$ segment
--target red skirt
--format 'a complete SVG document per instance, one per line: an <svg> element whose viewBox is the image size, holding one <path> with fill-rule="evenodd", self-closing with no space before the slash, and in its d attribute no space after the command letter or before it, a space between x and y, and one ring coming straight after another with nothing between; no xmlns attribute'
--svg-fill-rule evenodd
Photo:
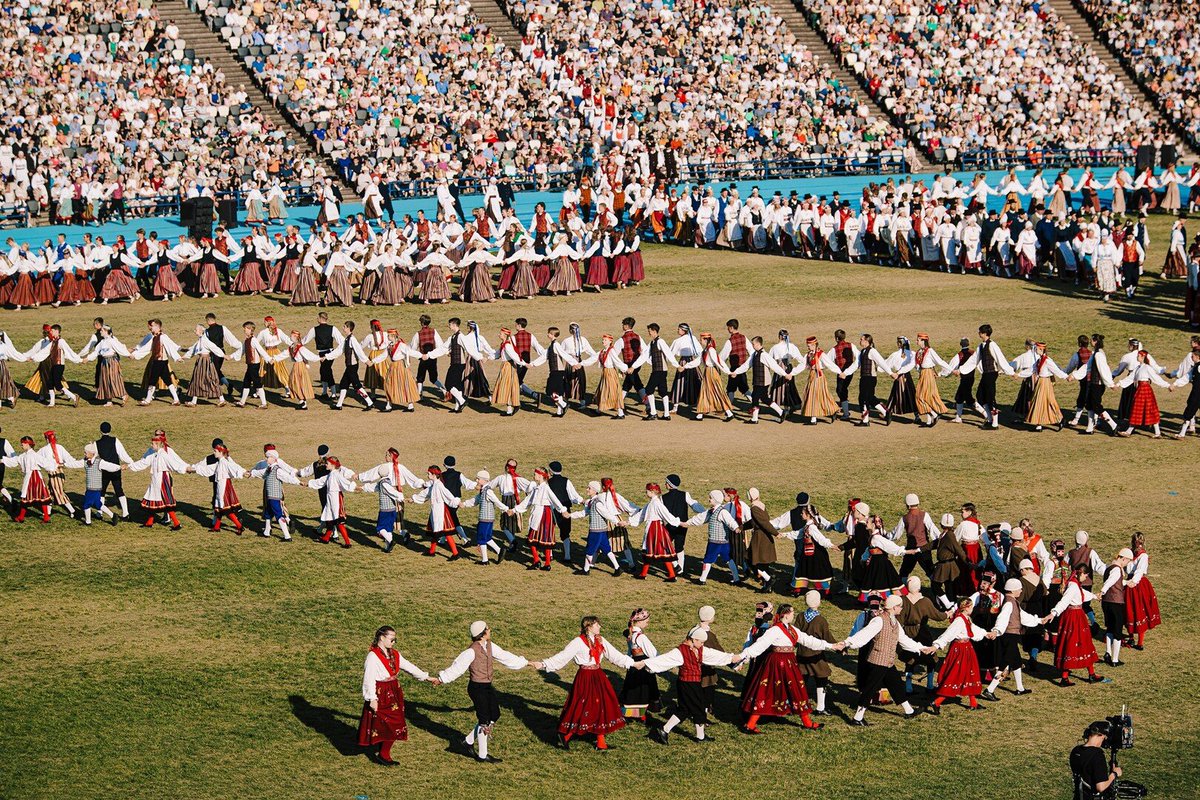
<svg viewBox="0 0 1200 800"><path fill-rule="evenodd" d="M34 283L34 293L37 299L40 304L49 304L55 302L56 293L52 276L48 273L43 273L38 276Z"/></svg>
<svg viewBox="0 0 1200 800"><path fill-rule="evenodd" d="M550 508L548 507L542 510L538 528L530 530L528 535L529 545L534 546L553 547L556 543L555 528L553 514Z"/></svg>
<svg viewBox="0 0 1200 800"><path fill-rule="evenodd" d="M961 571L956 586L959 596L969 596L978 590L978 576L973 566ZM979 542L963 542L963 548L966 554L968 563L972 565L976 564L982 559L982 550Z"/></svg>
<svg viewBox="0 0 1200 800"><path fill-rule="evenodd" d="M607 260L603 256L595 255L589 259L584 281L584 285L599 286L605 285L609 283L609 268Z"/></svg>
<svg viewBox="0 0 1200 800"><path fill-rule="evenodd" d="M403 692L397 680L376 681L377 711L372 711L369 702L364 702L358 733L358 744L365 747L387 742L404 741L408 740Z"/></svg>
<svg viewBox="0 0 1200 800"><path fill-rule="evenodd" d="M51 496L40 472L34 471L30 476L27 489L20 501L27 506L39 506L51 503Z"/></svg>
<svg viewBox="0 0 1200 800"><path fill-rule="evenodd" d="M8 299L9 304L16 306L28 307L38 303L34 290L34 286L32 278L29 273L23 272L17 276Z"/></svg>
<svg viewBox="0 0 1200 800"><path fill-rule="evenodd" d="M299 259L295 258L289 258L284 261L283 267L279 272L273 287L274 292L286 294L291 294L295 288L298 276L297 269L300 263Z"/></svg>
<svg viewBox="0 0 1200 800"><path fill-rule="evenodd" d="M611 283L628 284L632 278L632 272L629 255L622 253L613 258L611 278Z"/></svg>
<svg viewBox="0 0 1200 800"><path fill-rule="evenodd" d="M1089 621L1081 606L1069 607L1059 618L1055 658L1054 663L1056 668L1063 671L1075 669L1087 668L1097 662L1098 658L1092 639Z"/></svg>
<svg viewBox="0 0 1200 800"><path fill-rule="evenodd" d="M1146 632L1160 625L1161 619L1157 597L1155 591L1148 578L1144 574L1140 581L1134 586L1126 588L1125 592L1126 614L1126 624L1130 634L1137 634Z"/></svg>
<svg viewBox="0 0 1200 800"><path fill-rule="evenodd" d="M549 262L545 261L540 261L532 267L533 278L539 289L545 289L549 283L551 275L551 270Z"/></svg>
<svg viewBox="0 0 1200 800"><path fill-rule="evenodd" d="M169 264L164 264L159 267L153 289L153 294L157 297L165 297L169 295L179 296L183 294L182 287L175 271Z"/></svg>
<svg viewBox="0 0 1200 800"><path fill-rule="evenodd" d="M1158 424L1160 420L1160 413L1153 390L1149 381L1141 381L1137 383L1132 403L1129 419L1130 426L1149 426Z"/></svg>
<svg viewBox="0 0 1200 800"><path fill-rule="evenodd" d="M644 558L658 560L674 560L677 555L673 540L662 521L656 519L650 523L646 535Z"/></svg>
<svg viewBox="0 0 1200 800"><path fill-rule="evenodd" d="M953 642L938 672L937 678L938 686L935 694L940 697L969 697L979 695L982 689L977 656L972 641L959 639Z"/></svg>
<svg viewBox="0 0 1200 800"><path fill-rule="evenodd" d="M606 674L597 667L581 667L577 672L559 720L558 732L564 735L594 734L602 735L611 733L625 726L621 705Z"/></svg>
<svg viewBox="0 0 1200 800"><path fill-rule="evenodd" d="M634 251L629 254L631 273L631 280L634 282L642 282L645 278L643 258L640 251Z"/></svg>
<svg viewBox="0 0 1200 800"><path fill-rule="evenodd" d="M759 660L743 698L741 709L744 713L765 716L783 716L808 712L808 697L803 679L794 652L772 650L762 656Z"/></svg>

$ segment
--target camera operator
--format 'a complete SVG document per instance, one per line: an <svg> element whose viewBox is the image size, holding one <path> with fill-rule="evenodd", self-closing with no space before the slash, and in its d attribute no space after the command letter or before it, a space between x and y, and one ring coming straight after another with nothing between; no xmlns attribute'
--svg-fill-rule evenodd
<svg viewBox="0 0 1200 800"><path fill-rule="evenodd" d="M1084 743L1076 746L1070 753L1069 762L1073 775L1075 800L1093 800L1113 796L1109 791L1123 772L1115 763L1110 767L1105 747L1111 730L1111 723L1106 720L1091 723L1083 734Z"/></svg>

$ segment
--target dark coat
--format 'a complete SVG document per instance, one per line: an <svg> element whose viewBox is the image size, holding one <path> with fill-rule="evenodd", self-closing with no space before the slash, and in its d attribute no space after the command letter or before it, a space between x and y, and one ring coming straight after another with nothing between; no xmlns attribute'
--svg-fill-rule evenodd
<svg viewBox="0 0 1200 800"><path fill-rule="evenodd" d="M967 556L961 544L951 532L942 535L938 540L936 562L931 580L938 583L950 583L957 579L960 573L960 567L968 564Z"/></svg>
<svg viewBox="0 0 1200 800"><path fill-rule="evenodd" d="M747 524L751 534L749 545L749 557L752 565L773 565L776 561L775 538L780 534L771 523L767 510L751 504L751 517Z"/></svg>

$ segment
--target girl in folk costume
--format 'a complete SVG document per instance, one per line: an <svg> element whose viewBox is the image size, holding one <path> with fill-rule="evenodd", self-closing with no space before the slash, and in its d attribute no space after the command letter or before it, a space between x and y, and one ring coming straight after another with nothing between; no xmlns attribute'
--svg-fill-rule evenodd
<svg viewBox="0 0 1200 800"><path fill-rule="evenodd" d="M581 412L586 404L587 381L585 367L598 359L598 354L582 334L578 323L572 322L568 328L568 336L561 342L561 346L566 355L570 368L566 372L566 391L560 409L565 410L566 401L576 402Z"/></svg>
<svg viewBox="0 0 1200 800"><path fill-rule="evenodd" d="M949 646L949 650L938 671L936 696L933 703L925 709L932 715L939 715L946 699L954 697L968 697L970 710L979 710L978 697L982 690L979 663L972 643L995 636L986 628L972 624L970 617L973 605L970 597L958 601L957 609L945 631L930 646L923 649L924 654L929 655Z"/></svg>
<svg viewBox="0 0 1200 800"><path fill-rule="evenodd" d="M44 456L34 449L34 440L27 435L20 439L21 450L18 454L0 456L0 461L6 468L18 467L22 470L23 478L19 499L20 509L14 518L16 522L23 523L29 507L37 507L42 510L42 523L50 523L51 495L41 470L55 470L59 467L51 457Z"/></svg>
<svg viewBox="0 0 1200 800"><path fill-rule="evenodd" d="M719 489L714 489L709 493L710 507L697 513L682 524L690 527L704 525L707 531L707 543L699 584L704 586L713 565L719 561L727 562L731 575L731 585L739 585L741 581L739 574L737 561L731 555L731 540L733 536L741 535L741 524L730 512L726 505L726 495Z"/></svg>
<svg viewBox="0 0 1200 800"><path fill-rule="evenodd" d="M799 713L804 729L820 729L824 724L815 722L812 717L803 675L800 670L795 656L797 645L813 651L843 650L844 644L833 644L803 632L794 625L795 611L791 605L783 604L775 615L771 627L737 657L738 662L765 654L747 677L747 688L742 701L741 710L748 717L742 731L749 734L760 734L758 723L762 716L782 716Z"/></svg>
<svg viewBox="0 0 1200 800"><path fill-rule="evenodd" d="M625 229L624 240L625 253L629 261L630 276L627 285L637 285L645 280L644 260L640 248L641 241L634 227L630 226Z"/></svg>
<svg viewBox="0 0 1200 800"><path fill-rule="evenodd" d="M96 443L90 443L84 446L84 459L79 463L85 474L85 494L81 505L85 525L92 525L92 511L99 511L103 517L111 519L114 526L120 520L103 502L104 473L120 473L124 468L123 464L110 462L99 458Z"/></svg>
<svg viewBox="0 0 1200 800"><path fill-rule="evenodd" d="M1027 221L1016 237L1012 250L1018 274L1026 280L1030 280L1037 270L1038 261L1037 248L1037 238L1032 221Z"/></svg>
<svg viewBox="0 0 1200 800"><path fill-rule="evenodd" d="M1115 215L1125 215L1127 206L1127 194L1132 186L1132 179L1124 167L1120 167L1101 189L1112 189L1111 211Z"/></svg>
<svg viewBox="0 0 1200 800"><path fill-rule="evenodd" d="M513 507L513 511L519 514L528 512L528 539L532 560L526 569L535 570L550 571L553 548L557 542L554 510L561 514L568 514L569 510L556 496L547 482L550 476L546 469L539 467L534 470L534 480L524 498ZM541 555L538 548L544 549L544 565L539 566Z"/></svg>
<svg viewBox="0 0 1200 800"><path fill-rule="evenodd" d="M1128 645L1139 651L1143 649L1145 633L1162 623L1157 596L1148 578L1148 569L1149 557L1146 551L1143 532L1136 532L1132 535L1130 548L1134 557L1126 570L1128 577L1125 587L1126 624L1130 637L1136 636L1136 643L1131 640L1127 641Z"/></svg>
<svg viewBox="0 0 1200 800"><path fill-rule="evenodd" d="M903 592L904 584L889 557L917 554L919 549L907 550L889 539L879 517L871 515L870 507L861 501L854 506L854 549L862 553L858 567L861 576L857 582L859 589L859 601L865 603L868 595L873 594L886 598L890 594Z"/></svg>
<svg viewBox="0 0 1200 800"><path fill-rule="evenodd" d="M518 465L516 460L510 458L506 462L503 474L493 479L489 485L496 490L506 508L502 513L500 519L501 530L510 546L514 543L516 534L522 531L521 515L513 509L531 489L532 482L518 474L517 469Z"/></svg>
<svg viewBox="0 0 1200 800"><path fill-rule="evenodd" d="M772 525L780 532L780 536L795 541L794 566L792 582L792 595L797 596L808 590L816 590L827 596L830 591L833 572L828 551L837 547L821 530L822 517L810 503L808 493L802 492L796 496L796 505L791 511L772 520Z"/></svg>
<svg viewBox="0 0 1200 800"><path fill-rule="evenodd" d="M598 292L602 291L602 287L610 283L609 263L606 256L606 252L608 248L608 237L603 231L594 231L589 245L585 251L583 260L586 265L586 270L583 281L583 288L591 288Z"/></svg>
<svg viewBox="0 0 1200 800"><path fill-rule="evenodd" d="M585 559L582 567L577 574L588 575L598 555L606 555L614 568L613 576L618 577L622 571L612 547L613 535L620 531L618 544L623 544L628 563L632 569L632 555L628 543L628 533L622 522L622 513L633 513L638 510L611 489L611 479L609 479L610 492L605 490L601 481L590 481L587 487L588 497L580 511L572 512L571 519L588 519L588 532L585 547Z"/></svg>
<svg viewBox="0 0 1200 800"><path fill-rule="evenodd" d="M1044 426L1054 425L1061 429L1063 422L1063 414L1055 396L1054 385L1054 378L1066 381L1070 378L1048 355L1045 342L1036 342L1034 346L1034 360L1032 373L1033 381L1033 388L1025 420L1026 424L1034 425L1036 431L1041 431Z"/></svg>
<svg viewBox="0 0 1200 800"><path fill-rule="evenodd" d="M132 303L140 298L139 288L125 260L126 254L126 247L123 237L118 237L113 249L112 258L110 262L107 276L99 292L102 304L106 304L111 300L128 300Z"/></svg>
<svg viewBox="0 0 1200 800"><path fill-rule="evenodd" d="M490 484L492 480L489 471L479 470L476 476L476 495L462 505L475 506L479 509L476 530L476 543L480 551L480 564L490 564L488 551L490 547L497 555L497 564L507 556L508 547L495 542L493 535L497 513L506 513L510 508L505 505Z"/></svg>
<svg viewBox="0 0 1200 800"><path fill-rule="evenodd" d="M1044 625L1057 618L1058 624L1054 666L1062 675L1060 685L1065 687L1074 685L1070 678L1071 671L1082 668L1088 669L1088 682L1097 683L1109 680L1098 676L1094 669L1098 658L1093 642L1089 620L1082 606L1097 598L1092 592L1084 589L1081 582L1092 570L1088 563L1078 563L1062 591L1061 599L1040 622Z"/></svg>
<svg viewBox="0 0 1200 800"><path fill-rule="evenodd" d="M347 549L352 545L346 528L346 519L344 495L355 491L357 487L354 481L355 475L351 470L342 466L339 459L335 457L327 457L326 462L328 471L324 476L307 481L309 488L319 491L325 489L325 502L319 519L326 530L320 541L328 544L335 534L340 537L342 547Z"/></svg>
<svg viewBox="0 0 1200 800"><path fill-rule="evenodd" d="M407 741L408 735L404 705L404 693L397 679L400 672L404 671L421 681L441 685L441 679L432 678L426 672L405 659L395 647L397 633L391 626L383 626L376 631L373 645L365 659L362 689L364 701L358 732L358 744L362 747L379 746L378 757L382 765L393 766L399 763L391 759L391 748L396 741Z"/></svg>
<svg viewBox="0 0 1200 800"><path fill-rule="evenodd" d="M390 411L395 406L401 407L404 411L411 412L415 410L415 403L419 400L420 396L416 382L408 366L408 358L421 358L421 353L411 347L400 338L398 329L389 329L387 333L388 339L386 350L377 356L376 360L388 360L389 366L384 381L383 387L386 397L385 411Z"/></svg>
<svg viewBox="0 0 1200 800"><path fill-rule="evenodd" d="M606 736L626 726L618 699L608 678L600 667L605 658L621 669L633 669L636 662L616 648L601 636L601 624L598 617L586 616L581 619L580 635L574 639L560 652L542 661L530 662L535 669L555 673L572 661L579 666L558 723L558 745L564 749L569 749L570 740L577 735L595 735L597 750L607 750Z"/></svg>
<svg viewBox="0 0 1200 800"><path fill-rule="evenodd" d="M836 398L831 394L823 373L827 369L836 373L840 372L831 354L821 350L818 340L814 335L806 339L807 351L800 363L792 372L793 377L807 369L809 373L801 402L801 415L808 418L809 424L816 424L819 417L829 417L831 422L837 414L839 408Z"/></svg>
<svg viewBox="0 0 1200 800"><path fill-rule="evenodd" d="M230 290L232 294L247 295L256 295L266 290L267 284L263 276L262 258L259 254L252 238L248 236L242 238L243 256L237 274L234 279Z"/></svg>
<svg viewBox="0 0 1200 800"><path fill-rule="evenodd" d="M379 251L382 247L381 243L376 242L371 244L363 255L360 260L362 272L358 290L358 300L360 304L374 304L374 299L379 285L381 272L385 268Z"/></svg>
<svg viewBox="0 0 1200 800"><path fill-rule="evenodd" d="M1119 384L1123 389L1130 386L1136 386L1128 421L1128 427L1118 435L1125 437L1132 436L1137 426L1148 426L1152 428L1154 438L1161 438L1160 423L1161 416L1151 383L1166 387L1171 386L1150 363L1151 358L1145 349L1137 351L1137 365Z"/></svg>
<svg viewBox="0 0 1200 800"><path fill-rule="evenodd" d="M83 462L73 457L57 441L55 431L49 430L43 433L47 443L37 452L46 459L48 478L47 483L52 501L66 510L68 516L74 517L75 509L66 494L64 468L82 468Z"/></svg>
<svg viewBox="0 0 1200 800"><path fill-rule="evenodd" d="M297 410L308 410L308 400L316 398L308 363L318 363L322 358L303 345L299 330L291 330L291 344L272 359L278 364L291 360L291 366L286 385L291 397L298 402Z"/></svg>
<svg viewBox="0 0 1200 800"><path fill-rule="evenodd" d="M650 613L641 607L631 613L628 626L624 633L627 644L627 654L637 665L628 669L619 696L625 718L634 717L645 723L648 713L654 713L660 710L661 706L660 690L655 673L645 668L643 663L660 655L646 634Z"/></svg>
<svg viewBox="0 0 1200 800"><path fill-rule="evenodd" d="M622 358L620 350L614 347L614 336L603 333L601 350L595 359L601 370L601 376L594 397L598 412L615 412L618 419L625 418L624 403L624 394L622 390L622 376L629 370ZM584 362L585 366L591 362Z"/></svg>
<svg viewBox="0 0 1200 800"><path fill-rule="evenodd" d="M528 368L529 364L520 357L516 350L512 337L512 331L508 328L500 328L500 340L495 357L502 362L491 397L492 404L505 406L504 416L513 416L520 407L520 380L517 373L517 367Z"/></svg>
<svg viewBox="0 0 1200 800"><path fill-rule="evenodd" d="M740 665L741 657L714 647L705 647L711 635L705 628L697 626L691 630L682 644L646 661L644 670L655 673L677 668L679 672L676 687L676 703L671 715L663 726L651 730L650 737L661 744L667 744L670 732L685 718L691 720L695 726L697 741L705 741L705 729L709 723L707 702L703 686L704 667Z"/></svg>
<svg viewBox="0 0 1200 800"><path fill-rule="evenodd" d="M171 530L176 531L180 530L181 526L175 511L177 505L173 492L173 483L170 472L185 474L188 470L188 463L180 458L169 445L165 433L157 433L151 441L151 447L141 458L128 466L130 471L139 471L150 468L149 484L141 502L142 507L149 512L145 523L145 527L153 527L156 514L165 513L171 523Z"/></svg>
<svg viewBox="0 0 1200 800"><path fill-rule="evenodd" d="M388 341L380 320L372 319L369 324L370 330L363 338L361 343L366 355L366 373L364 383L366 390L373 395L377 391L384 389L388 370L390 366L390 359L385 358Z"/></svg>
<svg viewBox="0 0 1200 800"><path fill-rule="evenodd" d="M196 342L183 353L184 356L194 358L193 368L187 392L189 397L188 406L196 406L199 399L216 400L218 408L226 404L214 359L225 359L225 351L215 344L205 335L207 328L198 324L195 329L198 338Z"/></svg>
<svg viewBox="0 0 1200 800"><path fill-rule="evenodd" d="M459 263L459 267L464 270L461 279L459 299L465 302L495 302L496 298L492 285L491 266L500 262L499 258L488 250L483 243L477 241Z"/></svg>
<svg viewBox="0 0 1200 800"><path fill-rule="evenodd" d="M448 276L455 267L454 262L449 259L442 250L443 246L441 242L435 242L418 265L422 273L421 286L418 297L423 304L439 303L444 304L449 302L451 293Z"/></svg>
<svg viewBox="0 0 1200 800"><path fill-rule="evenodd" d="M706 413L723 414L725 422L735 418L732 406L720 376L723 371L726 375L730 372L720 357L712 333L701 333L702 349L699 360L704 368L701 378L700 391L695 403L696 419L701 420Z"/></svg>
<svg viewBox="0 0 1200 800"><path fill-rule="evenodd" d="M1116 293L1120 288L1122 276L1121 269L1121 248L1113 241L1110 231L1106 230L1102 232L1100 242L1093 257L1093 266L1095 277L1095 287L1102 295L1104 303L1109 301L1111 295Z"/></svg>
<svg viewBox="0 0 1200 800"><path fill-rule="evenodd" d="M624 289L630 281L632 273L628 256L625 252L625 242L618 230L609 230L606 242L605 250L609 263L609 280L618 289Z"/></svg>
<svg viewBox="0 0 1200 800"><path fill-rule="evenodd" d="M328 306L352 306L354 302L350 273L355 267L355 263L341 241L334 238L324 269L325 283L324 303Z"/></svg>
<svg viewBox="0 0 1200 800"><path fill-rule="evenodd" d="M221 443L213 447L216 458L211 462L205 460L189 466L188 471L213 479L214 484L213 507L214 513L213 532L220 532L223 517L228 517L234 524L236 534L240 536L244 527L238 516L241 509L240 501L232 483L233 478L246 478L246 470L231 459L228 449Z"/></svg>
<svg viewBox="0 0 1200 800"><path fill-rule="evenodd" d="M169 242L164 239L159 244L158 252L154 256L157 262L152 294L166 301L172 301L177 297L182 297L184 293L175 269L171 263L169 253ZM90 298L85 295L90 288L90 283L85 280L79 280L77 285L81 295L80 299L90 301L94 299L94 295Z"/></svg>
<svg viewBox="0 0 1200 800"><path fill-rule="evenodd" d="M428 480L424 489L411 497L412 502L422 504L426 502L430 503L430 512L427 524L427 531L430 536L430 548L424 555L431 557L435 556L437 544L442 540L451 552L450 561L457 560L460 556L455 540L454 534L457 526L451 509L460 507L461 499L456 497L441 481L442 469L435 465L428 468Z"/></svg>
<svg viewBox="0 0 1200 800"><path fill-rule="evenodd" d="M539 288L533 274L533 263L542 261L543 257L534 248L532 241L527 237L522 237L517 250L505 260L506 266L513 265L512 271L502 270L499 286L499 296L503 297L506 290L512 298L522 299L534 297L538 293ZM507 273L509 280L504 281Z"/></svg>
<svg viewBox="0 0 1200 800"><path fill-rule="evenodd" d="M6 400L14 409L18 391L16 385L11 376L8 366L9 360L22 362L27 360L26 355L17 351L7 333L0 329L0 407Z"/></svg>
<svg viewBox="0 0 1200 800"><path fill-rule="evenodd" d="M679 365L672 380L670 400L674 408L674 412L678 414L680 405L694 406L700 394L700 383L698 368L701 362L702 349L699 341L692 333L687 323L680 323L677 327L679 337L669 346Z"/></svg>
<svg viewBox="0 0 1200 800"><path fill-rule="evenodd" d="M938 377L945 377L956 372L959 374L959 383L955 396L956 414L952 422L962 423L962 414L967 404L973 406L980 415L986 417L985 409L976 400L974 395L975 369L964 371L960 369L964 364L969 363L976 352L970 347L970 340L964 337L960 341L960 350L955 354L947 365L938 373Z"/></svg>
<svg viewBox="0 0 1200 800"><path fill-rule="evenodd" d="M772 402L784 408L787 414L800 405L800 398L795 385L793 370L804 360L798 348L791 343L788 331L782 328L778 335L779 342L769 349L769 354L786 374L772 376L770 394Z"/></svg>
<svg viewBox="0 0 1200 800"><path fill-rule="evenodd" d="M1183 219L1178 219L1172 226L1168 251L1164 264L1163 272L1160 277L1164 279L1186 277L1187 271L1187 252L1186 231Z"/></svg>
<svg viewBox="0 0 1200 800"><path fill-rule="evenodd" d="M555 246L547 253L546 258L551 264L551 276L546 288L550 293L570 295L581 290L580 270L579 265L582 255L571 246L569 237L565 234L559 234Z"/></svg>
<svg viewBox="0 0 1200 800"><path fill-rule="evenodd" d="M196 280L195 289L201 299L216 298L221 292L220 278L217 269L217 257L212 239L204 236L200 241L200 254L199 261L193 267L197 276Z"/></svg>
<svg viewBox="0 0 1200 800"><path fill-rule="evenodd" d="M85 360L90 361L99 360L98 379L96 383L95 400L104 402L105 407L111 407L114 401L124 405L127 399L127 395L121 366L120 357L130 357L130 351L113 335L111 327L105 325L97 332L98 338L95 346Z"/></svg>
<svg viewBox="0 0 1200 800"><path fill-rule="evenodd" d="M1165 168L1162 174L1158 177L1159 185L1164 191L1159 207L1163 211L1170 213L1178 212L1181 207L1181 199L1179 187L1180 177L1176 171L1176 166L1173 162Z"/></svg>
<svg viewBox="0 0 1200 800"><path fill-rule="evenodd" d="M264 528L260 535L264 538L271 538L271 527L273 522L279 526L283 542L291 542L292 538L289 530L290 518L284 502L284 493L283 484L301 485L296 470L282 460L273 445L268 444L264 448L264 460L260 461L248 474L252 478L263 480L263 518Z"/></svg>
<svg viewBox="0 0 1200 800"><path fill-rule="evenodd" d="M916 365L915 356L906 337L900 335L897 339L898 349L887 358L888 371L893 374L893 383L886 406L885 425L889 424L895 414L913 414L918 424L923 422L917 411L915 386L911 374Z"/></svg>
<svg viewBox="0 0 1200 800"><path fill-rule="evenodd" d="M679 556L673 539L667 526L680 527L688 524L668 510L662 499L661 487L656 483L648 483L646 487L647 503L642 509L631 511L629 519L632 526L645 526L645 535L642 548L643 552L643 568L636 578L642 580L647 577L652 562L659 562L667 573L666 582L676 582L676 560Z"/></svg>
<svg viewBox="0 0 1200 800"><path fill-rule="evenodd" d="M914 390L914 398L918 417L923 420L922 424L927 427L933 427L937 423L939 416L947 411L938 391L936 379L936 368L952 372L950 365L945 362L930 345L929 336L925 333L917 333L919 347L913 358L913 363L919 371Z"/></svg>
<svg viewBox="0 0 1200 800"><path fill-rule="evenodd" d="M371 299L372 304L393 306L403 304L412 290L412 282L407 270L411 265L411 257L406 254L402 255L395 252L395 246L390 241L384 245L383 252L377 256L379 273L378 283Z"/></svg>

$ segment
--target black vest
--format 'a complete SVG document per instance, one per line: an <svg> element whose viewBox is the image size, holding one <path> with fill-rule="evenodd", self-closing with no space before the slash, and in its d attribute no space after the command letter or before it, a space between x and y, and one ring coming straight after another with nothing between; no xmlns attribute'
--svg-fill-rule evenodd
<svg viewBox="0 0 1200 800"><path fill-rule="evenodd" d="M666 372L665 358L662 351L663 346L660 340L656 339L649 343L650 349L651 372Z"/></svg>
<svg viewBox="0 0 1200 800"><path fill-rule="evenodd" d="M557 345L555 342L551 342L547 355L548 371L555 372L562 371L559 366L559 357L557 351Z"/></svg>
<svg viewBox="0 0 1200 800"><path fill-rule="evenodd" d="M568 496L567 490L568 479L560 474L554 474L548 479L547 483L555 497L565 506L569 508L573 505Z"/></svg>
<svg viewBox="0 0 1200 800"><path fill-rule="evenodd" d="M450 336L449 351L450 364L453 366L461 366L463 362L461 350L459 343L460 333L456 332Z"/></svg>
<svg viewBox="0 0 1200 800"><path fill-rule="evenodd" d="M215 323L208 326L206 331L207 339L219 348L224 348L224 333L223 326Z"/></svg>
<svg viewBox="0 0 1200 800"><path fill-rule="evenodd" d="M876 365L870 358L871 347L867 347L860 350L859 361L860 372L865 376L874 377L876 374Z"/></svg>
<svg viewBox="0 0 1200 800"><path fill-rule="evenodd" d="M328 475L329 473L329 469L326 462L320 460L313 462L312 466L314 479L319 479Z"/></svg>
<svg viewBox="0 0 1200 800"><path fill-rule="evenodd" d="M318 324L314 329L314 339L318 354L323 355L327 354L334 348L334 327L330 324Z"/></svg>
<svg viewBox="0 0 1200 800"><path fill-rule="evenodd" d="M455 469L446 469L441 476L441 481L445 488L455 497L461 497L462 487L463 485L461 472Z"/></svg>
<svg viewBox="0 0 1200 800"><path fill-rule="evenodd" d="M767 385L766 369L762 359L763 351L754 351L751 355L752 368L751 366L753 385L755 387L762 387Z"/></svg>
<svg viewBox="0 0 1200 800"><path fill-rule="evenodd" d="M673 515L682 521L686 521L691 515L687 500L686 493L677 489L671 489L660 496L665 508Z"/></svg>
<svg viewBox="0 0 1200 800"><path fill-rule="evenodd" d="M997 372L997 365L991 347L990 339L989 341L982 343L978 351L980 367L981 371L985 373L993 373Z"/></svg>
<svg viewBox="0 0 1200 800"><path fill-rule="evenodd" d="M96 440L97 453L100 458L111 463L116 464L120 464L116 446L117 439L111 435L103 435Z"/></svg>
<svg viewBox="0 0 1200 800"><path fill-rule="evenodd" d="M344 359L347 367L353 367L358 365L358 356L351 341L348 337L343 346Z"/></svg>

